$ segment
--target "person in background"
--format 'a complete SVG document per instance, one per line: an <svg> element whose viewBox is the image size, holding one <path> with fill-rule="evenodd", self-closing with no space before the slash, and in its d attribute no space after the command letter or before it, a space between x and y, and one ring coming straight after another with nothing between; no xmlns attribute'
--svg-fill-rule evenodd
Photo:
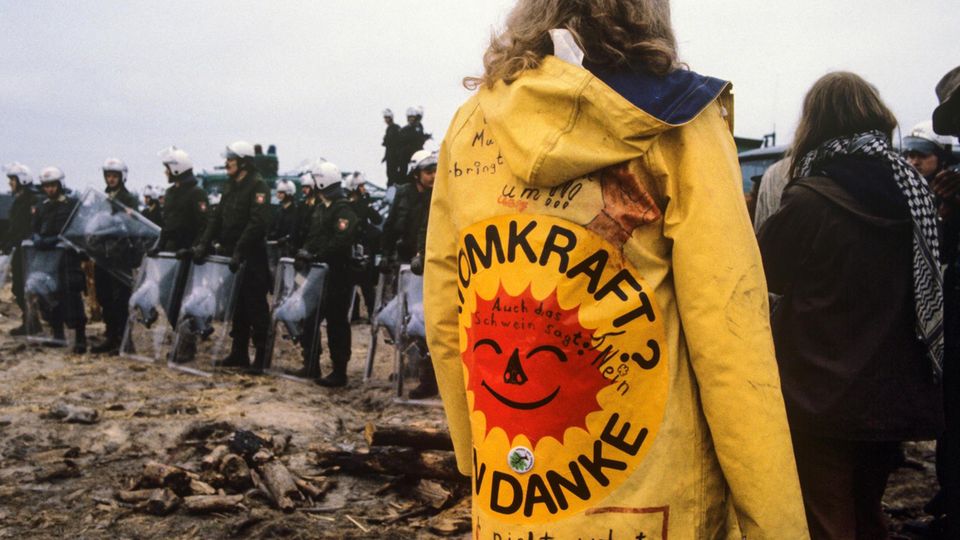
<svg viewBox="0 0 960 540"><path fill-rule="evenodd" d="M399 186L394 197L394 201L383 227L383 237L382 246L385 264L410 264L419 251L421 227L429 213L433 182L436 176L437 164L437 154L426 150L420 150L411 156L408 172L412 182Z"/></svg>
<svg viewBox="0 0 960 540"><path fill-rule="evenodd" d="M6 166L6 173L14 200L11 206L9 216L9 224L2 240L2 252L7 255L13 253L11 260L12 290L17 304L21 310L21 324L10 330L10 336L23 336L37 333L40 329L40 323L35 313L28 317L24 295L23 253L19 248L22 241L28 239L32 233L31 222L34 208L38 202L31 172L28 167L20 163L15 162Z"/></svg>
<svg viewBox="0 0 960 540"><path fill-rule="evenodd" d="M680 63L667 0L519 0L484 54L484 75L464 80L467 88L478 90L456 112L440 151L426 242L424 296L427 338L460 471L474 480L472 523L483 537L652 538L667 534L672 538L804 539L807 531L768 320L768 308L761 261L746 208L732 129L732 96L728 82L694 73Z"/></svg>
<svg viewBox="0 0 960 540"><path fill-rule="evenodd" d="M388 108L383 111L382 115L386 128L383 139L382 146L384 146L384 156L381 161L386 164L387 187L403 182L406 162L402 158L400 148L400 127L395 123L392 110Z"/></svg>
<svg viewBox="0 0 960 540"><path fill-rule="evenodd" d="M94 279L97 302L101 306L105 325L105 333L101 343L92 347L90 351L95 354L118 355L128 317L128 305L132 290L130 285L120 280L98 264L94 266ZM114 212L136 210L139 206L137 198L126 187L128 168L122 160L115 158L109 158L104 161L102 172L105 184L105 192Z"/></svg>
<svg viewBox="0 0 960 540"><path fill-rule="evenodd" d="M932 182L938 174L952 164L951 146L952 142L949 137L939 135L934 132L931 120L917 124L911 131L910 134L903 138L901 152L905 160L915 168L928 182Z"/></svg>
<svg viewBox="0 0 960 540"><path fill-rule="evenodd" d="M944 239L942 260L947 266L944 279L945 299L945 352L943 385L946 428L937 445L937 472L941 490L925 508L928 512L938 517L943 538L960 538L960 245L960 173L955 166L943 169L931 180L931 186L940 201L940 214L944 221ZM940 103L933 114L932 125L934 132L942 136L960 137L960 66L945 74L935 88Z"/></svg>
<svg viewBox="0 0 960 540"><path fill-rule="evenodd" d="M299 205L298 224L298 231L295 244L291 246L295 252L302 248L303 242L309 234L313 215L319 205L318 198L311 174L312 169L321 161L302 167L301 176L300 188L302 199Z"/></svg>
<svg viewBox="0 0 960 540"><path fill-rule="evenodd" d="M791 151L791 182L784 192L780 209L760 228L759 241L770 292L783 294L771 322L809 529L813 538L888 538L881 501L889 475L899 459L901 441L933 439L944 429L940 380L943 363L943 292L938 259L940 246L934 200L922 176L893 149L890 140L897 121L874 87L856 74L836 71L819 79L807 93Z"/></svg>
<svg viewBox="0 0 960 540"><path fill-rule="evenodd" d="M410 216L408 224L409 230L407 236L416 235L415 252L410 262L411 272L422 277L424 268L424 256L429 219L430 202L437 171L437 153L423 150L414 154L411 160L411 169L410 174L422 200L419 211ZM411 399L424 399L436 396L439 392L433 366L427 353L428 348L424 342L421 347L423 363L418 369L419 381L418 386L410 390L407 396Z"/></svg>
<svg viewBox="0 0 960 540"><path fill-rule="evenodd" d="M199 185L193 171L193 161L184 150L174 147L170 147L157 153L164 167L164 172L170 185L165 191L166 200L162 207L161 234L155 247L150 254L155 255L161 251L176 253L183 259L191 257L190 250L205 228L208 214L207 194ZM158 202L162 191L158 190L157 198Z"/></svg>
<svg viewBox="0 0 960 540"><path fill-rule="evenodd" d="M159 188L155 187L151 185L147 185L144 189L143 195L144 201L144 206L141 213L146 218L159 227L163 228L163 209L159 200Z"/></svg>
<svg viewBox="0 0 960 540"><path fill-rule="evenodd" d="M270 216L270 190L254 166L254 145L244 141L237 141L227 146L223 155L229 180L225 185L220 205L211 214L205 231L192 248L193 264L202 264L216 245L217 254L230 257L229 268L235 273L245 264L245 270L236 286L239 290L232 323L232 343L229 355L216 363L221 367L235 367L260 372L265 367L269 311L267 296L270 286L270 279L266 246L266 237ZM255 357L252 367L248 356L251 339L255 348Z"/></svg>
<svg viewBox="0 0 960 540"><path fill-rule="evenodd" d="M363 249L364 260L362 267L357 268L357 281L362 294L368 317L372 317L375 306L375 291L378 278L378 273L374 261L380 250L381 232L377 226L383 222L382 216L371 205L371 199L366 190L366 179L362 172L357 171L347 177L344 185L348 200L359 221L357 227L357 242ZM351 321L359 320L359 303L354 301L354 311L351 315Z"/></svg>
<svg viewBox="0 0 960 540"><path fill-rule="evenodd" d="M423 107L411 107L407 109L407 124L399 130L397 138L397 163L403 173L401 178L397 179L397 183L406 183L411 180L406 167L414 153L423 149L424 145L432 136L425 133L422 125Z"/></svg>
<svg viewBox="0 0 960 540"><path fill-rule="evenodd" d="M313 213L309 232L302 247L296 255L298 269L304 270L313 262L327 263L329 269L327 285L320 318L326 320L328 345L332 367L331 373L315 381L318 385L326 387L344 387L347 382L347 367L351 354L351 332L349 313L354 284L349 266L359 221L342 189L342 176L338 167L331 162L322 162L315 165L310 174L302 176L303 181L313 181L319 203ZM319 320L308 322L302 343L312 343L315 332L319 332Z"/></svg>
<svg viewBox="0 0 960 540"><path fill-rule="evenodd" d="M60 284L59 303L54 309L45 310L41 309L43 316L51 326L52 334L56 346L65 341L64 326L75 331L73 350L74 354L83 354L87 351L85 307L82 296L86 290L86 277L81 268L81 256L71 249L66 249L61 262L62 268L60 275L64 278L64 283ZM59 235L79 201L65 196L64 173L58 167L45 167L40 174L40 183L46 199L35 208L33 218L33 234L31 238L36 250L54 250L60 241Z"/></svg>
<svg viewBox="0 0 960 540"><path fill-rule="evenodd" d="M271 225L268 235L268 240L277 242L279 251L281 257L293 256L297 251L300 219L300 209L295 199L296 187L292 181L286 180L277 181L276 194L279 204L276 215Z"/></svg>
<svg viewBox="0 0 960 540"><path fill-rule="evenodd" d="M786 157L771 165L762 175L757 195L753 222L755 231L759 231L763 223L774 213L779 209L782 193L789 181L790 159Z"/></svg>

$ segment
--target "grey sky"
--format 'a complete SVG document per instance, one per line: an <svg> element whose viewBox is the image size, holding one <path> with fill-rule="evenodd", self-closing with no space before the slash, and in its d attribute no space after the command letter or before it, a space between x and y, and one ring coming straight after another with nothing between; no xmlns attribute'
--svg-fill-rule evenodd
<svg viewBox="0 0 960 540"><path fill-rule="evenodd" d="M128 162L133 187L164 182L156 151L173 143L190 152L199 168L218 166L224 145L238 138L278 146L281 170L290 170L306 158L325 157L347 170L364 170L373 181L383 182L380 110L390 106L400 121L407 106L424 105L426 129L440 138L457 106L470 94L459 85L462 76L479 73L482 53L492 27L501 23L513 0L458 1L387 0L250 2L246 1L0 1L0 60L7 84L0 86L0 162L23 161L37 171L46 164L61 165L71 186L101 185L99 167L105 157L117 156ZM960 61L955 0L871 1L673 0L673 13L683 59L696 71L734 81L737 94L737 134L758 137L776 127L782 143L794 128L803 93L816 78L833 68L855 70L877 85L906 130L929 115L936 103L933 88L940 76Z"/></svg>

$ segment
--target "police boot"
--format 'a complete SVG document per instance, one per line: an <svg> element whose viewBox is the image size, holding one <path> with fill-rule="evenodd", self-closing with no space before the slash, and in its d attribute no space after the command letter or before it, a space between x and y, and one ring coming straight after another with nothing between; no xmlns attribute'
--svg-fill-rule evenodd
<svg viewBox="0 0 960 540"><path fill-rule="evenodd" d="M37 333L39 326L39 321L32 325L32 321L28 318L27 313L23 312L22 315L22 324L9 331L9 335L17 337L25 336ZM37 319L34 316L33 320Z"/></svg>
<svg viewBox="0 0 960 540"><path fill-rule="evenodd" d="M318 385L325 387L341 387L345 386L347 381L346 372L346 361L341 362L337 361L333 361L333 369L331 373L324 377L320 378L315 381Z"/></svg>
<svg viewBox="0 0 960 540"><path fill-rule="evenodd" d="M58 348L65 347L66 339L63 324L59 323L52 326L52 340L44 343L45 346Z"/></svg>
<svg viewBox="0 0 960 540"><path fill-rule="evenodd" d="M94 354L99 354L118 355L120 350L121 340L118 336L111 335L107 335L106 340L102 343L91 348L90 352Z"/></svg>
<svg viewBox="0 0 960 540"><path fill-rule="evenodd" d="M408 393L409 399L418 400L433 397L438 395L438 387L434 371L431 365L423 365L420 370L420 380L419 385Z"/></svg>
<svg viewBox="0 0 960 540"><path fill-rule="evenodd" d="M266 349L265 345L255 343L255 355L254 360L248 371L252 374L257 375L263 374L266 368Z"/></svg>
<svg viewBox="0 0 960 540"><path fill-rule="evenodd" d="M85 327L80 326L76 329L75 333L75 337L73 349L73 354L85 354L87 351L87 342L86 338Z"/></svg>
<svg viewBox="0 0 960 540"><path fill-rule="evenodd" d="M214 367L229 367L248 368L250 363L246 340L234 340L231 347L231 351L228 356L220 360L214 362Z"/></svg>

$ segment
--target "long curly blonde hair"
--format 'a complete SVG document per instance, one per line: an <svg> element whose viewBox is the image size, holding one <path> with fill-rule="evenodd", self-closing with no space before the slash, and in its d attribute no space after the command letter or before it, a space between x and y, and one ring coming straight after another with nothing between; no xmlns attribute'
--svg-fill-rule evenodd
<svg viewBox="0 0 960 540"><path fill-rule="evenodd" d="M597 67L643 69L657 75L665 75L679 67L676 41L671 24L669 0L519 0L507 17L505 28L498 36L495 32L484 55L484 73L482 77L467 77L462 81L465 87L472 90L484 85L489 87L502 80L508 84L516 80L523 71L538 68L544 56L553 53L553 45L548 32L552 29L566 29L571 32L585 54L585 62Z"/></svg>

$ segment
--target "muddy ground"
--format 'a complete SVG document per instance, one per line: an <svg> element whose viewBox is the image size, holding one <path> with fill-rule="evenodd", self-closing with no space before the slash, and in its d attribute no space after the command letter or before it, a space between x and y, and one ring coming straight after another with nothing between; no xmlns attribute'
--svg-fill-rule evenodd
<svg viewBox="0 0 960 540"><path fill-rule="evenodd" d="M363 431L366 422L442 427L444 415L438 405L398 404L387 381L391 368L391 349L380 345L374 384L363 385L361 372L368 348L369 328L356 324L349 387L335 392L287 379L230 373L206 378L123 358L88 355L81 356L12 339L7 331L18 323L19 314L6 291L0 307L0 538L415 538L462 537L469 515L465 486L447 482L440 486L452 496L443 501L425 499L416 481L384 476L352 476L316 464L316 447L333 444L347 450L366 448ZM154 460L195 470L199 460L221 436L234 429L246 429L287 442L279 457L294 474L336 482L336 487L320 500L299 503L296 512L283 514L262 497L248 493L240 512L193 515L181 511L162 517L145 514L132 505L115 501L115 492L134 486L146 462ZM921 508L935 490L932 443L907 445L908 465L893 476L885 502L892 519L892 528L901 538L924 538L914 531L927 520ZM62 404L94 408L99 416L95 424L78 424L51 417L50 411ZM44 474L67 460L76 465L62 478L44 479ZM103 330L99 324L90 324L92 336Z"/></svg>

